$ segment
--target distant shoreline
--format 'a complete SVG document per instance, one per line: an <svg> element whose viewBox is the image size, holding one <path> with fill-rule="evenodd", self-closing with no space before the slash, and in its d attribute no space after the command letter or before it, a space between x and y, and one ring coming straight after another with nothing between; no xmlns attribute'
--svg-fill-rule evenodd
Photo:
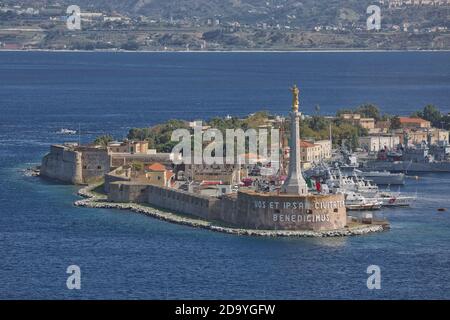
<svg viewBox="0 0 450 320"><path fill-rule="evenodd" d="M394 52L398 53L413 52L450 52L450 49L425 49L403 50L392 49L394 50L352 49L347 50L337 49L331 49L293 50L195 50L191 51L181 50L168 51L156 50L140 50L136 51L128 50L63 50L41 49L24 50L16 49L0 49L0 52L41 52L64 53L187 53L239 53L387 53Z"/></svg>

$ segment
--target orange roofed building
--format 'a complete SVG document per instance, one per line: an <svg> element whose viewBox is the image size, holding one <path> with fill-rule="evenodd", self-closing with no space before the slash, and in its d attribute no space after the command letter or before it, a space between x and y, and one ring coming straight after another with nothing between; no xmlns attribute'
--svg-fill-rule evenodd
<svg viewBox="0 0 450 320"><path fill-rule="evenodd" d="M152 184L158 186L166 187L170 187L173 181L173 178L175 174L171 170L167 170L165 166L160 163L153 163L153 164L145 166L145 174L148 181Z"/></svg>
<svg viewBox="0 0 450 320"><path fill-rule="evenodd" d="M331 158L331 151L332 145L330 140L311 141L305 140L300 140L300 153L302 169L307 169L311 168L312 164ZM290 148L286 147L284 150L285 158L289 158L290 154Z"/></svg>
<svg viewBox="0 0 450 320"><path fill-rule="evenodd" d="M400 120L400 124L402 128L431 128L431 123L428 121L421 118L404 117L400 117L399 120Z"/></svg>

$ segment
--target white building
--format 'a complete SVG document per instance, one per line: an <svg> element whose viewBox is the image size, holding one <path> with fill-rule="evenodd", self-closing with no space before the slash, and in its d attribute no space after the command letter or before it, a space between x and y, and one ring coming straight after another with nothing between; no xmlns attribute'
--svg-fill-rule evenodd
<svg viewBox="0 0 450 320"><path fill-rule="evenodd" d="M373 152L377 152L382 149L392 149L397 147L400 142L399 136L395 135L372 135L370 136L360 137L359 140L360 147L368 151Z"/></svg>

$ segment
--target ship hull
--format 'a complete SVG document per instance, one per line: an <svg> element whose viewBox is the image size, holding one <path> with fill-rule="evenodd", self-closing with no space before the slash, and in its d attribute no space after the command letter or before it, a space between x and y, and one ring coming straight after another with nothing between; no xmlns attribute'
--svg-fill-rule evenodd
<svg viewBox="0 0 450 320"><path fill-rule="evenodd" d="M405 183L404 179L404 175L398 175L384 176L370 175L360 174L360 176L368 180L369 180L378 185L404 185Z"/></svg>
<svg viewBox="0 0 450 320"><path fill-rule="evenodd" d="M365 169L372 170L376 170L380 171L383 170L394 172L450 172L450 162L421 163L403 162L373 161L366 163Z"/></svg>

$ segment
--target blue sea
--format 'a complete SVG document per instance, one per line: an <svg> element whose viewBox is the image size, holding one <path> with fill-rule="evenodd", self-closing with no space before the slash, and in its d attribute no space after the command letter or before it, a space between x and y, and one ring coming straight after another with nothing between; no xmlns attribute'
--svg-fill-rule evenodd
<svg viewBox="0 0 450 320"><path fill-rule="evenodd" d="M413 208L383 210L378 214L391 220L392 228L389 232L346 238L316 239L257 238L227 235L164 222L126 211L74 208L77 188L22 175L21 170L39 163L51 144L79 138L55 134L60 128L81 129L81 142L88 142L100 134L111 133L118 139L125 137L130 128L148 126L173 118L193 120L228 115L244 115L263 109L279 114L288 114L291 97L288 88L296 82L301 90L301 109L311 114L319 104L321 114L332 114L338 109L358 106L363 103L375 103L386 113L407 115L431 103L450 113L450 52L306 53L90 53L0 52L0 299L432 299L450 299L450 211L439 213L437 209L443 207L450 209L450 174L424 174L417 179L409 178L403 192L419 195ZM81 269L81 290L68 290L66 268L77 264ZM366 285L369 265L378 265L381 269L381 290L369 290Z"/></svg>

